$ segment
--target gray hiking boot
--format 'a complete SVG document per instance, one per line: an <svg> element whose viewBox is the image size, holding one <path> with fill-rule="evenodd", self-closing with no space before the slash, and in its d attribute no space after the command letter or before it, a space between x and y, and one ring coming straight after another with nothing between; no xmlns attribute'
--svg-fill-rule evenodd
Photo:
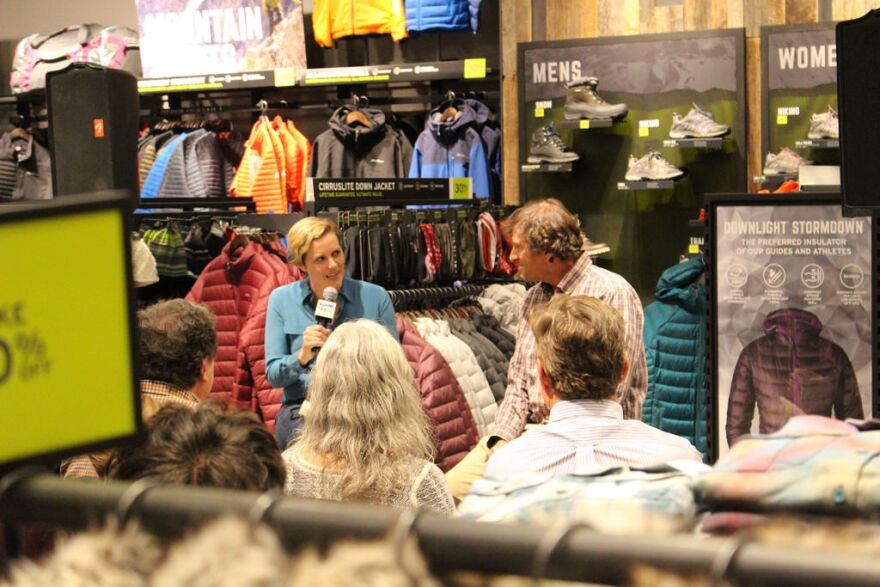
<svg viewBox="0 0 880 587"><path fill-rule="evenodd" d="M623 119L629 111L625 103L609 104L600 96L596 92L598 79L594 77L588 78L579 78L571 81L566 84L567 91L564 111L565 119L570 120L582 118L595 119Z"/></svg>
<svg viewBox="0 0 880 587"><path fill-rule="evenodd" d="M673 112L673 120L670 132L670 137L675 139L688 138L704 138L719 137L725 135L729 130L728 126L716 122L712 114L701 109L694 103L693 107L686 116L682 117Z"/></svg>
<svg viewBox="0 0 880 587"><path fill-rule="evenodd" d="M568 148L562 140L553 123L539 128L532 133L531 146L528 158L528 163L566 163L575 161L579 159L578 154L568 150Z"/></svg>
<svg viewBox="0 0 880 587"><path fill-rule="evenodd" d="M642 157L637 159L630 154L627 171L625 177L625 181L641 181L645 180L654 181L674 179L683 176L685 172L670 163L655 151L651 151Z"/></svg>

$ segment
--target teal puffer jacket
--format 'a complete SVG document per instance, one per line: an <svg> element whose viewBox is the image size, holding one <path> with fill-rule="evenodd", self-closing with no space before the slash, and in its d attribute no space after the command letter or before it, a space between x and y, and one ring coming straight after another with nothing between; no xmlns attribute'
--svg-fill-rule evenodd
<svg viewBox="0 0 880 587"><path fill-rule="evenodd" d="M656 287L656 301L645 308L644 338L648 373L648 388L644 403L642 420L652 426L687 439L703 454L707 456L706 399L706 352L705 319L706 290L700 279L706 268L699 256L665 270Z"/></svg>

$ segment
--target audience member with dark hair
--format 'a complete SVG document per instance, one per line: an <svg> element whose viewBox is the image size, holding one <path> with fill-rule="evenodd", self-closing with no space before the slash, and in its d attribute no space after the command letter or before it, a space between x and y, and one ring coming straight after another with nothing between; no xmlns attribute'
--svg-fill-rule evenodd
<svg viewBox="0 0 880 587"><path fill-rule="evenodd" d="M109 465L109 476L116 479L129 480L148 478L171 484L217 487L246 490L264 491L283 487L285 476L285 467L274 438L254 413L229 406L216 400L209 400L192 409L178 405L167 405L161 408L147 424L147 436L143 442L116 450Z"/></svg>
<svg viewBox="0 0 880 587"><path fill-rule="evenodd" d="M214 314L206 307L181 299L175 299L158 303L138 312L138 351L141 379L140 386L142 400L154 400L160 404L180 404L191 408L209 395L214 379L214 361L217 349ZM65 477L99 478L104 476L105 454L80 455L62 462L61 471ZM156 409L144 409L144 418Z"/></svg>

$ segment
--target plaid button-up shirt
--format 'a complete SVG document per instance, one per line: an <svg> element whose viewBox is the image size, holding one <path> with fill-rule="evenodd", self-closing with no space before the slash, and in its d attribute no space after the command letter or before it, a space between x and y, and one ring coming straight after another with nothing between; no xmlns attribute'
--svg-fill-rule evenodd
<svg viewBox="0 0 880 587"><path fill-rule="evenodd" d="M505 396L495 420L491 435L510 441L518 437L528 422L543 423L550 412L542 398L537 379L536 360L536 341L528 322L529 315L534 306L548 302L556 292L572 295L584 295L598 298L618 310L624 319L627 358L630 366L627 376L617 389L626 419L640 419L647 386L647 371L643 338L644 315L641 301L632 286L621 276L594 265L588 254L584 253L555 288L543 283L536 284L527 292L520 309L520 318L517 330L515 351L510 363Z"/></svg>
<svg viewBox="0 0 880 587"><path fill-rule="evenodd" d="M175 403L194 408L198 404L198 399L191 391L182 389L160 381L150 380L140 380L141 397L151 397L161 403ZM62 473L65 478L100 478L92 461L88 454L84 454L65 460L62 464Z"/></svg>

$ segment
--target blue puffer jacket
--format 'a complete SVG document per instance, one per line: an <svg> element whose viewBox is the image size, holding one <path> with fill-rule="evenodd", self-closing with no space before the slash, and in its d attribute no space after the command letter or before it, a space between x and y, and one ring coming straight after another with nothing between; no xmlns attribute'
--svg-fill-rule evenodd
<svg viewBox="0 0 880 587"><path fill-rule="evenodd" d="M475 34L478 29L480 0L405 0L406 28L408 32L435 30L443 30L450 31L471 29Z"/></svg>
<svg viewBox="0 0 880 587"><path fill-rule="evenodd" d="M665 270L656 286L656 301L645 308L644 336L648 374L648 389L644 402L642 419L645 423L687 439L705 456L707 452L705 355L706 351L705 324L706 291L703 283L696 283L706 269L699 256Z"/></svg>
<svg viewBox="0 0 880 587"><path fill-rule="evenodd" d="M417 139L409 172L409 178L444 178L471 177L473 193L477 198L488 198L490 194L490 185L487 158L482 139L475 127L475 112L470 106L460 104L456 118L442 121L442 113L446 108L444 104L430 112L426 128Z"/></svg>

